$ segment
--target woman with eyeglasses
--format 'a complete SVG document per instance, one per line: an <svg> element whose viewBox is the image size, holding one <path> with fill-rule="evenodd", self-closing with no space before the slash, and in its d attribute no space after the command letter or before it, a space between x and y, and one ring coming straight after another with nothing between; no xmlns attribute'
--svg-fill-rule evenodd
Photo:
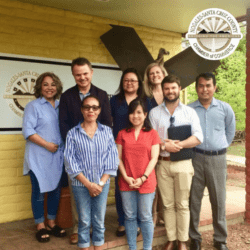
<svg viewBox="0 0 250 250"><path fill-rule="evenodd" d="M66 140L66 145L64 155L66 170L72 181L72 188L77 208L79 218L78 233L78 245L80 249L89 249L90 245L90 229L92 225L92 241L95 250L102 250L104 242L104 230L105 232L104 221L110 180L110 176L116 176L119 161L118 158L117 148L113 137L112 130L108 127L97 122L97 118L101 111L100 102L98 98L90 94L82 101L81 110L84 120L68 132Z"/></svg>
<svg viewBox="0 0 250 250"><path fill-rule="evenodd" d="M158 63L154 62L149 65L148 66L145 71L144 78L144 86L146 95L150 98L153 106L154 108L163 102L163 94L162 90L161 83L164 77L168 75L164 67ZM163 212L163 206L161 198L159 194L159 192L158 187L156 190L155 197L153 205L153 220L155 227L157 223L161 225L164 225Z"/></svg>
<svg viewBox="0 0 250 250"><path fill-rule="evenodd" d="M120 84L116 93L110 100L111 108L111 113L113 120L113 133L115 140L119 131L127 127L129 123L128 114L128 107L131 101L137 98L142 99L146 106L148 110L148 112L152 109L152 105L150 99L146 97L144 91L143 84L139 75L136 69L132 68L127 68L123 73L121 77ZM119 225L116 231L116 235L119 237L126 235L124 220L124 214L121 197L118 184L119 174L119 170L115 179L115 194L116 206L118 217L118 223ZM138 227L138 236L141 230Z"/></svg>
<svg viewBox="0 0 250 250"><path fill-rule="evenodd" d="M116 141L118 148L118 152L120 161L119 165L119 169L121 173L121 177L119 183L125 216L125 225L127 238L130 250L137 250L136 243L137 217L139 218L141 230L143 238L143 249L150 250L152 249L152 245L154 228L152 217L152 206L154 198L156 186L156 177L154 169L159 157L160 147L159 145L161 141L157 132L151 128L150 124L147 118L147 110L144 104L144 102L139 99L134 99L129 105L128 109L129 119L129 123L127 127L119 132Z"/></svg>

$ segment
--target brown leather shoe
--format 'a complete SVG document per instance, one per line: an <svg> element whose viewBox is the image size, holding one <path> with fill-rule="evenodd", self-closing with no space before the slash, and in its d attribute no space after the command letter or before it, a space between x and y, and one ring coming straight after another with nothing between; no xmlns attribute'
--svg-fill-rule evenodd
<svg viewBox="0 0 250 250"><path fill-rule="evenodd" d="M78 234L76 233L74 233L70 235L70 244L74 244L73 245L78 243Z"/></svg>
<svg viewBox="0 0 250 250"><path fill-rule="evenodd" d="M176 241L168 241L166 245L163 249L164 250L175 250L176 246Z"/></svg>
<svg viewBox="0 0 250 250"><path fill-rule="evenodd" d="M186 242L183 242L179 241L178 244L178 250L187 250L187 247Z"/></svg>

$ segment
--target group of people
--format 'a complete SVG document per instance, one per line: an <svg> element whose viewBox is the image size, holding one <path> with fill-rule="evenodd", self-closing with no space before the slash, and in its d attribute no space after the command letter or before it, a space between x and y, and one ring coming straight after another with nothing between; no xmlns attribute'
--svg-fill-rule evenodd
<svg viewBox="0 0 250 250"><path fill-rule="evenodd" d="M104 223L110 181L110 177L115 177L115 195L119 226L115 232L118 237L126 234L129 248L135 250L137 238L141 231L143 238L143 249L151 250L155 223L164 220L168 241L163 250L187 250L186 241L191 238L190 250L201 250L201 236L198 230L200 209L204 188L208 187L213 214L214 238L214 245L216 249L226 250L227 229L225 215L226 149L233 139L235 130L235 115L229 104L219 101L213 97L216 87L215 75L208 73L201 74L196 79L197 101L187 106L181 103L179 99L181 88L179 77L168 75L162 66L156 63L150 64L146 69L143 83L136 69L129 68L123 72L117 93L109 100L106 92L92 84L93 69L90 62L85 58L77 58L72 61L71 69L76 85L62 94L62 83L55 74L48 72L39 75L34 88L36 100L29 103L25 108L23 122L23 134L26 140L26 146L24 164L24 175L30 175L32 187L32 208L37 228L36 238L40 242L48 242L51 234L57 237L64 237L67 233L55 223L60 197L60 181L64 165L69 178L73 219L73 231L70 237L71 244L78 244L80 249L89 249L91 242L96 250L103 249L105 228ZM178 128L186 125L190 126L190 134L183 140L169 139L169 128ZM193 147L193 156L183 159L172 160L171 155ZM48 221L45 226L43 205L45 192L48 194L47 205L47 217ZM59 106L57 99L61 96Z"/></svg>

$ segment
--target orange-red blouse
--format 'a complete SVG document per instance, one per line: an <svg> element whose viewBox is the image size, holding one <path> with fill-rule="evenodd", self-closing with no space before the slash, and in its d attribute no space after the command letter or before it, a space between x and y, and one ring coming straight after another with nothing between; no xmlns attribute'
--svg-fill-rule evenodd
<svg viewBox="0 0 250 250"><path fill-rule="evenodd" d="M119 132L115 143L122 145L122 158L126 172L129 177L133 177L135 179L142 177L151 159L151 149L152 145L160 144L161 142L160 138L156 130L153 129L147 132L141 130L137 140L135 138L135 130L131 128L131 132L128 132L124 129ZM157 184L156 179L155 170L153 170L146 181L143 183L139 189L130 189L128 184L121 175L119 182L119 187L121 191L132 191L137 190L141 193L153 193L155 190Z"/></svg>

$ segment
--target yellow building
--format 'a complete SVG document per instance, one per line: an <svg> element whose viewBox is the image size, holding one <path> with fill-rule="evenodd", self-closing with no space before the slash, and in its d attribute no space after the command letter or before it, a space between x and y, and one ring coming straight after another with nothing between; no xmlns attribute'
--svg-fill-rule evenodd
<svg viewBox="0 0 250 250"><path fill-rule="evenodd" d="M111 28L109 24L133 27L153 57L156 58L160 48L164 48L170 52L170 57L165 56L165 60L177 54L181 51L181 33L171 32L159 29L127 23L69 11L8 0L0 0L0 53L4 53L16 55L29 56L57 59L71 60L77 57L86 57L93 63L99 63L116 65L114 60L100 39L100 36L107 32ZM22 170L25 142L21 134L8 134L0 134L0 223L24 219L32 217L31 204L30 200L31 196L31 188L29 176L22 176ZM109 204L114 203L114 190L110 190ZM0 84L6 84L4 81Z"/></svg>

